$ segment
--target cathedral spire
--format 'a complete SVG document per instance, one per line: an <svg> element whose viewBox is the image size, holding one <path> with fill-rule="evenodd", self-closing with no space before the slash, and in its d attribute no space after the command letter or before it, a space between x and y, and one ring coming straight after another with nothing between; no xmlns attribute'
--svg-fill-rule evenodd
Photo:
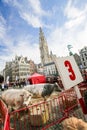
<svg viewBox="0 0 87 130"><path fill-rule="evenodd" d="M43 32L41 27L40 26L39 37L40 43L42 43L42 40L45 44L46 42L46 40Z"/></svg>
<svg viewBox="0 0 87 130"><path fill-rule="evenodd" d="M52 60L50 58L48 46L43 32L41 27L40 26L39 39L39 45L40 51L41 61L42 65L43 65L50 62Z"/></svg>
<svg viewBox="0 0 87 130"><path fill-rule="evenodd" d="M41 26L40 29L40 34L43 33L42 30Z"/></svg>

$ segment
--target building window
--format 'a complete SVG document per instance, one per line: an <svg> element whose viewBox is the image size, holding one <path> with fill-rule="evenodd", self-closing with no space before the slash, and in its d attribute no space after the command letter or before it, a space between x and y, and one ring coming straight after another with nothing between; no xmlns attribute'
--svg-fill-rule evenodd
<svg viewBox="0 0 87 130"><path fill-rule="evenodd" d="M84 61L84 66L86 66L85 62Z"/></svg>
<svg viewBox="0 0 87 130"><path fill-rule="evenodd" d="M87 56L86 52L84 55Z"/></svg>
<svg viewBox="0 0 87 130"><path fill-rule="evenodd" d="M84 58L81 59L84 61Z"/></svg>

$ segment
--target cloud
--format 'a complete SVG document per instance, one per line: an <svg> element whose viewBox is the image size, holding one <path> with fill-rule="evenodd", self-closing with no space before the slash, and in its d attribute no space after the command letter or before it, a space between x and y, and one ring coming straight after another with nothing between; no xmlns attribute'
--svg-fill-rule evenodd
<svg viewBox="0 0 87 130"><path fill-rule="evenodd" d="M23 13L20 12L20 14L21 18L22 18L27 21L27 23L33 26L34 27L38 27L43 26L43 25L39 19L39 18L31 14Z"/></svg>
<svg viewBox="0 0 87 130"><path fill-rule="evenodd" d="M64 10L64 15L66 16L67 20L65 24L66 28L70 29L74 27L81 26L79 25L84 24L85 21L86 23L87 17L87 5L86 3L82 9L80 8L75 7L75 6L72 0L70 0L66 6L66 8Z"/></svg>
<svg viewBox="0 0 87 130"><path fill-rule="evenodd" d="M7 50L8 49L4 48L5 47L3 42L5 38L6 32L6 21L0 12L0 70L2 70L5 65L6 59L7 61L6 52Z"/></svg>
<svg viewBox="0 0 87 130"><path fill-rule="evenodd" d="M75 7L73 2L74 1L70 0L69 1L66 6L64 10L65 17L66 15L68 19L71 19L79 17L82 13L82 11L78 8Z"/></svg>
<svg viewBox="0 0 87 130"><path fill-rule="evenodd" d="M39 63L40 61L39 48L39 46L35 43L31 43L31 40L29 38L25 37L26 38L21 38L17 44L17 49L16 46L12 47L12 51L13 57L13 59L15 55L21 56L19 55L26 56L28 57L28 59L32 59L35 63Z"/></svg>
<svg viewBox="0 0 87 130"><path fill-rule="evenodd" d="M75 19L69 20L69 21L65 23L65 27L68 29L70 29L76 26L76 27L83 23L84 23L85 17L86 16L81 15L83 16L78 17Z"/></svg>
<svg viewBox="0 0 87 130"><path fill-rule="evenodd" d="M86 37L87 31L87 4L85 3L80 6L75 6L79 4L78 3L76 4L74 0L70 0L62 7L57 6L57 3L54 5L49 6L53 8L47 8L45 11L45 8L42 8L41 1L39 0L3 0L5 3L9 5L9 9L11 7L13 12L11 14L15 11L16 11L17 15L17 17L10 17L10 19L8 22L1 14L0 17L0 37L1 43L3 43L6 47L6 53L0 56L1 61L0 65L3 67L5 60L11 61L11 59L14 59L15 55L21 55L26 56L30 59L34 60L35 64L40 62L40 54L39 47L37 39L38 35L34 34L37 33L37 28L41 26L46 37L49 49L53 51L53 53L57 55L58 56L64 56L68 55L68 52L67 45L70 44L73 46L72 51L78 53L78 50L84 47L87 43L87 35ZM9 23L9 21L13 22L18 26L14 26ZM16 23L15 19L19 22L19 23ZM35 29L35 31L33 35L33 33L33 29ZM64 11L60 13L61 9ZM29 27L29 32L24 30L28 30ZM19 31L22 26L22 28L20 32ZM76 1L79 2L78 0ZM18 17L19 19L16 18ZM20 20L21 22L18 21ZM22 22L21 26L20 25ZM26 27L24 26L27 25Z"/></svg>
<svg viewBox="0 0 87 130"><path fill-rule="evenodd" d="M40 1L40 0L31 1L33 0L28 0L24 1L26 0L21 1L21 5L20 2L17 0L12 0L14 1L10 0L5 0L3 1L10 5L15 7L17 10L21 18L24 20L30 25L35 28L37 28L41 26L41 27L45 26L45 25L42 20L43 15L44 16L47 16L47 12L44 11L41 6Z"/></svg>
<svg viewBox="0 0 87 130"><path fill-rule="evenodd" d="M6 23L6 22L4 18L3 18L1 14L0 15L0 38L1 40L4 36L6 32L6 27L5 29Z"/></svg>
<svg viewBox="0 0 87 130"><path fill-rule="evenodd" d="M25 20L29 25L32 25L32 27L36 28L45 26L44 21L42 19L43 16L47 16L47 12L44 11L41 6L40 1L41 0L34 0L36 1L28 0L28 4L27 2L28 5L27 5L25 10L22 6L22 9L20 6L20 10L18 7L19 13L21 18Z"/></svg>
<svg viewBox="0 0 87 130"><path fill-rule="evenodd" d="M79 50L84 47L87 43L87 35L86 37L87 31L87 5L85 2L83 6L78 8L77 5L76 7L72 0L70 0L66 5L64 11L64 16L66 17L66 21L59 27L54 27L54 29L50 32L48 37L47 39L50 51L51 50L53 50L53 54L54 53L58 56L67 56L68 54L68 52L67 45L70 44L73 46L72 51L73 53L77 53L79 54L78 50Z"/></svg>
<svg viewBox="0 0 87 130"><path fill-rule="evenodd" d="M39 63L40 62L39 47L35 41L32 35L27 33L28 34L22 33L20 33L17 37L17 35L16 33L13 38L13 35L10 34L13 33L13 30L9 30L12 28L9 28L9 27L6 20L5 20L3 16L0 16L0 46L1 44L0 49L0 70L2 70L5 66L5 62L8 61L12 61L10 60L14 59L15 55L21 56L19 55L26 56L30 59L32 59L35 63Z"/></svg>
<svg viewBox="0 0 87 130"><path fill-rule="evenodd" d="M29 4L30 4L34 14L38 14L39 16L46 15L46 13L42 8L40 2L40 0L34 0L36 1L32 0L28 0Z"/></svg>
<svg viewBox="0 0 87 130"><path fill-rule="evenodd" d="M14 61L15 55L21 56L21 54L24 58L25 56L28 57L29 61L31 59L36 63L40 63L40 55L39 48L38 44L34 43L33 44L30 38L31 37L26 37L29 35L25 36L25 38L23 37L18 38L20 39L15 39L17 40L15 44L12 44L9 45L9 41L10 43L12 41L14 43L15 41L11 39L9 39L8 45L8 49L7 47L4 51L6 52L1 55L0 56L0 70L2 70L4 68L6 60L7 61L12 61L12 58Z"/></svg>

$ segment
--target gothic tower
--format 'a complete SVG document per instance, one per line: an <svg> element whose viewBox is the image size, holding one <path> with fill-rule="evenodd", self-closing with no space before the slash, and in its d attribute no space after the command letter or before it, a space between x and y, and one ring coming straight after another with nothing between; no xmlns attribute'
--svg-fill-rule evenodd
<svg viewBox="0 0 87 130"><path fill-rule="evenodd" d="M47 42L44 36L44 34L41 28L40 26L39 39L39 46L40 50L41 62L43 66L45 64L51 62L51 56L50 58L48 47Z"/></svg>

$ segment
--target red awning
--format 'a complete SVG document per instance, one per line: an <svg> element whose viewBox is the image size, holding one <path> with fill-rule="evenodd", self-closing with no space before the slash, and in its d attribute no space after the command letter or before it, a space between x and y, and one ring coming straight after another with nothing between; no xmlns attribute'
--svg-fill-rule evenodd
<svg viewBox="0 0 87 130"><path fill-rule="evenodd" d="M38 73L35 73L28 78L28 79L30 83L31 84L35 84L46 83L46 77L45 76Z"/></svg>

